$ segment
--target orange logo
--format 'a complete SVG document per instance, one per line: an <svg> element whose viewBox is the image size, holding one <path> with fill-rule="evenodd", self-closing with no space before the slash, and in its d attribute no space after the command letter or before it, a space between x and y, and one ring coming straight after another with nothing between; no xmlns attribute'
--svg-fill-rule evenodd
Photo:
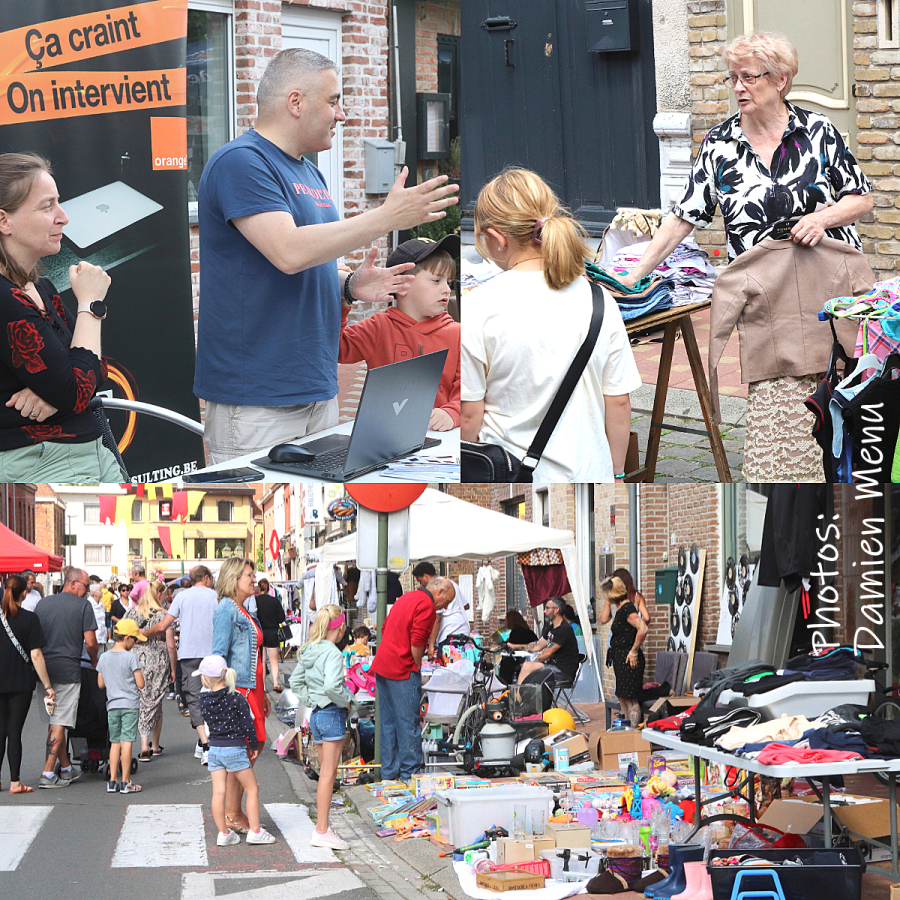
<svg viewBox="0 0 900 900"><path fill-rule="evenodd" d="M187 160L187 144L186 119L182 117L150 117L152 165L153 170L184 170L188 169Z"/></svg>

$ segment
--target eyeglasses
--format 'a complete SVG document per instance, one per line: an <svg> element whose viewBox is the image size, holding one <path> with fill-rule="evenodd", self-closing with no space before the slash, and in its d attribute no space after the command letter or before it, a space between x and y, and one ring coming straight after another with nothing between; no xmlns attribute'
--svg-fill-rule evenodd
<svg viewBox="0 0 900 900"><path fill-rule="evenodd" d="M724 84L728 85L729 87L734 88L739 80L741 82L746 86L753 86L758 79L771 73L767 71L756 75L751 74L732 76L728 76L723 79Z"/></svg>

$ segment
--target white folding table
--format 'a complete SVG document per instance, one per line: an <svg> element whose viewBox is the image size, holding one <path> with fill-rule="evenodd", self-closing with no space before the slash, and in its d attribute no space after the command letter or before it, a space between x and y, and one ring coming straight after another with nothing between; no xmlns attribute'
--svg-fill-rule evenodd
<svg viewBox="0 0 900 900"><path fill-rule="evenodd" d="M822 785L821 793L811 784L823 803L823 819L826 847L832 847L832 813L830 789L830 777L880 772L888 773L888 779L891 832L891 871L877 867L870 867L866 870L900 883L900 871L898 867L898 842L896 776L900 769L900 759L883 760L872 759L816 764L763 765L756 761L721 750L683 741L679 738L657 730L644 728L641 736L650 743L681 752L692 757L695 783L696 825L688 840L702 827L713 822L725 820L751 824L756 822L755 799L755 777L761 775L782 779L796 777L820 781ZM700 768L700 759L748 771L748 779L726 792L706 799L702 799ZM702 815L702 806L737 795L745 797L749 805L749 819L735 814ZM856 838L884 847L883 843L849 832ZM745 796L740 790L749 783L749 789Z"/></svg>

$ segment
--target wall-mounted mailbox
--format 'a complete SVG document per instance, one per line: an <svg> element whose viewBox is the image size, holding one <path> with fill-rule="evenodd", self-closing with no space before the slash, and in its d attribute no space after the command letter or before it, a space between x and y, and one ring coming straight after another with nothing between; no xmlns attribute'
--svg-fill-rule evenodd
<svg viewBox="0 0 900 900"><path fill-rule="evenodd" d="M636 0L586 0L586 28L589 52L596 53L632 50L632 19Z"/></svg>

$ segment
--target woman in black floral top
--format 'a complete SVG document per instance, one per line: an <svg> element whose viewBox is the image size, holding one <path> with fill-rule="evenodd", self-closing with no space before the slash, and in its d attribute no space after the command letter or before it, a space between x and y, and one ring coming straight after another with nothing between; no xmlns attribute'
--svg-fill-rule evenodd
<svg viewBox="0 0 900 900"><path fill-rule="evenodd" d="M621 281L628 287L655 269L696 226L709 227L718 205L724 219L729 262L766 238L789 236L794 243L814 247L826 236L862 249L854 222L873 208L870 184L836 128L827 117L796 107L785 100L798 69L796 49L781 35L759 33L736 38L722 54L729 73L724 80L732 88L739 111L706 134L684 192L631 273ZM802 402L818 387L820 372L800 377L782 377L749 383L744 475L748 481L824 481L820 450L811 436L813 421ZM822 338L831 344L830 332L825 326ZM744 322L744 329L759 324Z"/></svg>
<svg viewBox="0 0 900 900"><path fill-rule="evenodd" d="M101 320L105 315L104 300L111 278L100 268L84 261L69 269L70 284L79 305L74 319L61 301L51 281L38 275L37 264L42 257L59 253L63 228L67 223L47 161L32 153L0 154L0 327L4 333L0 343L0 473L5 481L81 481L118 482L125 478L112 453L101 444L101 428L86 407L108 375L100 353Z"/></svg>

